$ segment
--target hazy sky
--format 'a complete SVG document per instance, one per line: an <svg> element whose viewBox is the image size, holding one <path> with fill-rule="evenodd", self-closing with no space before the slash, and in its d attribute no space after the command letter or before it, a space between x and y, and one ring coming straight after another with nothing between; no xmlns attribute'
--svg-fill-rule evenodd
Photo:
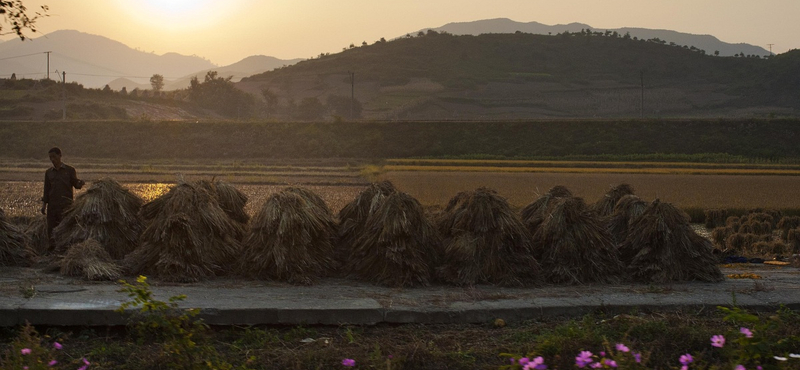
<svg viewBox="0 0 800 370"><path fill-rule="evenodd" d="M726 42L736 43L743 42L765 47L771 43L773 52L779 53L800 47L800 0L455 0L71 0L24 0L30 11L45 3L50 7L50 17L39 20L37 36L62 29L71 29L105 36L141 50L161 54L168 52L202 56L219 65L230 64L250 55L268 55L284 59L313 57L325 52L336 53L351 44L372 43L382 37L389 39L425 28L435 28L451 22L462 22L493 18L507 18L520 22L534 21L550 25L578 22L597 28L637 27L673 30L698 34L711 34Z"/></svg>

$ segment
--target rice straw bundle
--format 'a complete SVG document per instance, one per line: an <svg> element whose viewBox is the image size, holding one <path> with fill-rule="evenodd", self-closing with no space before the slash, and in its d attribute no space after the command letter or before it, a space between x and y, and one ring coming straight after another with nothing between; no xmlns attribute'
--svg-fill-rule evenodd
<svg viewBox="0 0 800 370"><path fill-rule="evenodd" d="M612 188L600 199L591 207L596 213L602 217L607 217L612 214L617 203L623 196L634 194L634 190L631 185L623 183Z"/></svg>
<svg viewBox="0 0 800 370"><path fill-rule="evenodd" d="M733 228L726 226L718 227L713 230L711 234L711 239L715 246L722 250L727 249L726 245L726 241L730 236L735 234Z"/></svg>
<svg viewBox="0 0 800 370"><path fill-rule="evenodd" d="M459 285L472 285L482 283L489 283L520 286L534 282L539 274L540 268L533 255L533 249L530 234L519 218L510 208L505 198L500 197L494 190L480 188L463 196L459 205L442 214L437 223L438 228L442 234L444 247L443 264L438 271L443 280Z"/></svg>
<svg viewBox="0 0 800 370"><path fill-rule="evenodd" d="M597 214L587 206L582 198L558 198L550 209L549 214L534 236L535 256L540 263L548 281L555 283L578 284L594 282L618 282L624 269L611 236Z"/></svg>
<svg viewBox="0 0 800 370"><path fill-rule="evenodd" d="M713 229L717 227L722 226L725 224L727 216L727 210L723 209L709 209L704 211L705 217L705 227L708 229Z"/></svg>
<svg viewBox="0 0 800 370"><path fill-rule="evenodd" d="M239 264L244 274L252 277L273 279L298 284L311 284L318 278L324 276L337 266L334 244L336 236L336 226L330 211L321 198L307 190L298 188L287 188L267 199L250 223L250 230L243 242L244 250Z"/></svg>
<svg viewBox="0 0 800 370"><path fill-rule="evenodd" d="M376 210L369 215L361 234L354 244L346 270L361 279L395 287L407 287L428 284L432 277L434 265L438 260L441 249L441 238L433 224L426 217L423 209L418 201L406 193L394 192L384 198Z"/></svg>
<svg viewBox="0 0 800 370"><path fill-rule="evenodd" d="M15 225L10 222L7 218L4 211L0 208L0 266L30 266L36 254L32 248L30 248L28 239L24 233Z"/></svg>
<svg viewBox="0 0 800 370"><path fill-rule="evenodd" d="M653 282L690 281L694 280L716 282L724 279L718 267L710 241L696 234L689 224L689 215L668 203L663 203L656 199L639 218L633 221L628 236L619 248L623 262L627 263L630 276L636 281Z"/></svg>
<svg viewBox="0 0 800 370"><path fill-rule="evenodd" d="M642 215L647 208L647 203L635 195L630 194L621 197L615 206L612 215L608 218L607 227L615 244L618 245L624 241L627 237L630 224L637 218Z"/></svg>
<svg viewBox="0 0 800 370"><path fill-rule="evenodd" d="M143 203L141 199L112 179L106 178L92 183L86 192L77 196L72 205L66 210L63 221L53 231L54 235L56 251L60 253L66 252L71 245L81 243L89 239L94 239L104 248L113 259L120 259L132 251L138 246L140 234L145 227L139 213Z"/></svg>
<svg viewBox="0 0 800 370"><path fill-rule="evenodd" d="M777 224L777 228L781 230L781 238L784 240L788 240L788 235L790 230L800 227L800 216L783 216Z"/></svg>
<svg viewBox="0 0 800 370"><path fill-rule="evenodd" d="M210 192L215 195L220 206L231 219L245 226L249 220L249 216L245 211L246 204L249 198L246 195L229 183L221 181L216 181L198 180L196 185L206 189Z"/></svg>
<svg viewBox="0 0 800 370"><path fill-rule="evenodd" d="M141 246L126 256L124 264L129 268L132 274L142 274L155 276L168 281L191 282L223 273L235 260L241 250L239 239L245 232L240 224L232 220L220 206L215 195L206 188L190 183L179 183L163 195L144 205L140 211L146 225L141 237Z"/></svg>
<svg viewBox="0 0 800 370"><path fill-rule="evenodd" d="M96 240L91 238L71 246L59 263L61 274L70 276L83 277L88 280L109 280L114 281L120 278L122 270L113 260L105 248Z"/></svg>
<svg viewBox="0 0 800 370"><path fill-rule="evenodd" d="M31 249L41 256L47 254L50 247L47 231L47 221L45 215L37 215L30 220L23 230Z"/></svg>
<svg viewBox="0 0 800 370"><path fill-rule="evenodd" d="M541 196L535 201L526 206L521 212L521 218L524 224L531 235L535 234L538 228L544 220L552 203L558 199L563 198L569 198L573 197L572 193L564 186L557 185L550 189L548 192Z"/></svg>
<svg viewBox="0 0 800 370"><path fill-rule="evenodd" d="M378 209L386 197L397 191L392 183L388 181L383 181L378 183L372 183L365 189L352 201L343 207L338 214L339 223L338 237L339 235L338 246L339 250L337 254L342 262L347 261L350 252L355 242L363 231L368 217Z"/></svg>
<svg viewBox="0 0 800 370"><path fill-rule="evenodd" d="M786 241L792 254L800 254L800 228L790 229L787 235Z"/></svg>

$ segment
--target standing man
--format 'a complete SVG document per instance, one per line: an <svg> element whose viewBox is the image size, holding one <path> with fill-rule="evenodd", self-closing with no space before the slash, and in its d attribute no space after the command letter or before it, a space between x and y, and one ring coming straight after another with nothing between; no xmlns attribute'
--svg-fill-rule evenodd
<svg viewBox="0 0 800 370"><path fill-rule="evenodd" d="M81 189L85 182L77 178L76 170L72 167L61 162L62 151L57 147L53 147L48 153L53 166L47 170L45 176L43 202L41 213L47 215L47 227L50 250L53 250L55 243L53 236L53 229L63 220L64 212L73 202L73 187L77 189Z"/></svg>

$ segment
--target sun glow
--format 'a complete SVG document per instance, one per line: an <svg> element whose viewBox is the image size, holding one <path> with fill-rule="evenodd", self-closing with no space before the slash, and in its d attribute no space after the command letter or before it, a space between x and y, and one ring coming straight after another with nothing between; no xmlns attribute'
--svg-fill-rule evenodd
<svg viewBox="0 0 800 370"><path fill-rule="evenodd" d="M147 0L141 1L117 0L117 4L128 14L136 20L151 27L174 31L189 31L207 28L225 20L238 6L238 0L225 1L224 6L220 6L220 2L209 0Z"/></svg>

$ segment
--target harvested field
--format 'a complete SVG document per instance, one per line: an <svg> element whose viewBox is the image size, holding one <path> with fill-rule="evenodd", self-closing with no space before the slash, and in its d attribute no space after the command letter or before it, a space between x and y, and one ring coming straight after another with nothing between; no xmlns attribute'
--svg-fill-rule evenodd
<svg viewBox="0 0 800 370"><path fill-rule="evenodd" d="M0 199L0 206L9 217L19 216L30 217L37 215L41 206L40 200L42 196L42 182L20 181L6 181L0 183L3 195ZM363 188L362 186L314 185L306 185L303 187L318 195L324 200L333 212L337 212L356 196ZM235 184L233 185L249 198L245 210L248 215L253 216L258 208L272 195L286 188L286 185L269 185ZM167 192L175 184L167 183L121 183L127 188L147 202ZM79 190L75 192L76 196L86 190Z"/></svg>
<svg viewBox="0 0 800 370"><path fill-rule="evenodd" d="M614 186L624 183L632 185L636 190L636 194L647 201L657 198L681 208L740 208L795 209L800 208L800 192L795 191L800 187L800 176L704 175L642 174L598 173L516 173L494 172L423 172L398 171L383 173L379 178L392 181L399 190L406 192L418 199L425 206L443 206L455 194L482 186L491 186L501 195L507 198L512 207L520 208L534 201L553 186L562 185L571 190L575 196L590 200L599 199Z"/></svg>

